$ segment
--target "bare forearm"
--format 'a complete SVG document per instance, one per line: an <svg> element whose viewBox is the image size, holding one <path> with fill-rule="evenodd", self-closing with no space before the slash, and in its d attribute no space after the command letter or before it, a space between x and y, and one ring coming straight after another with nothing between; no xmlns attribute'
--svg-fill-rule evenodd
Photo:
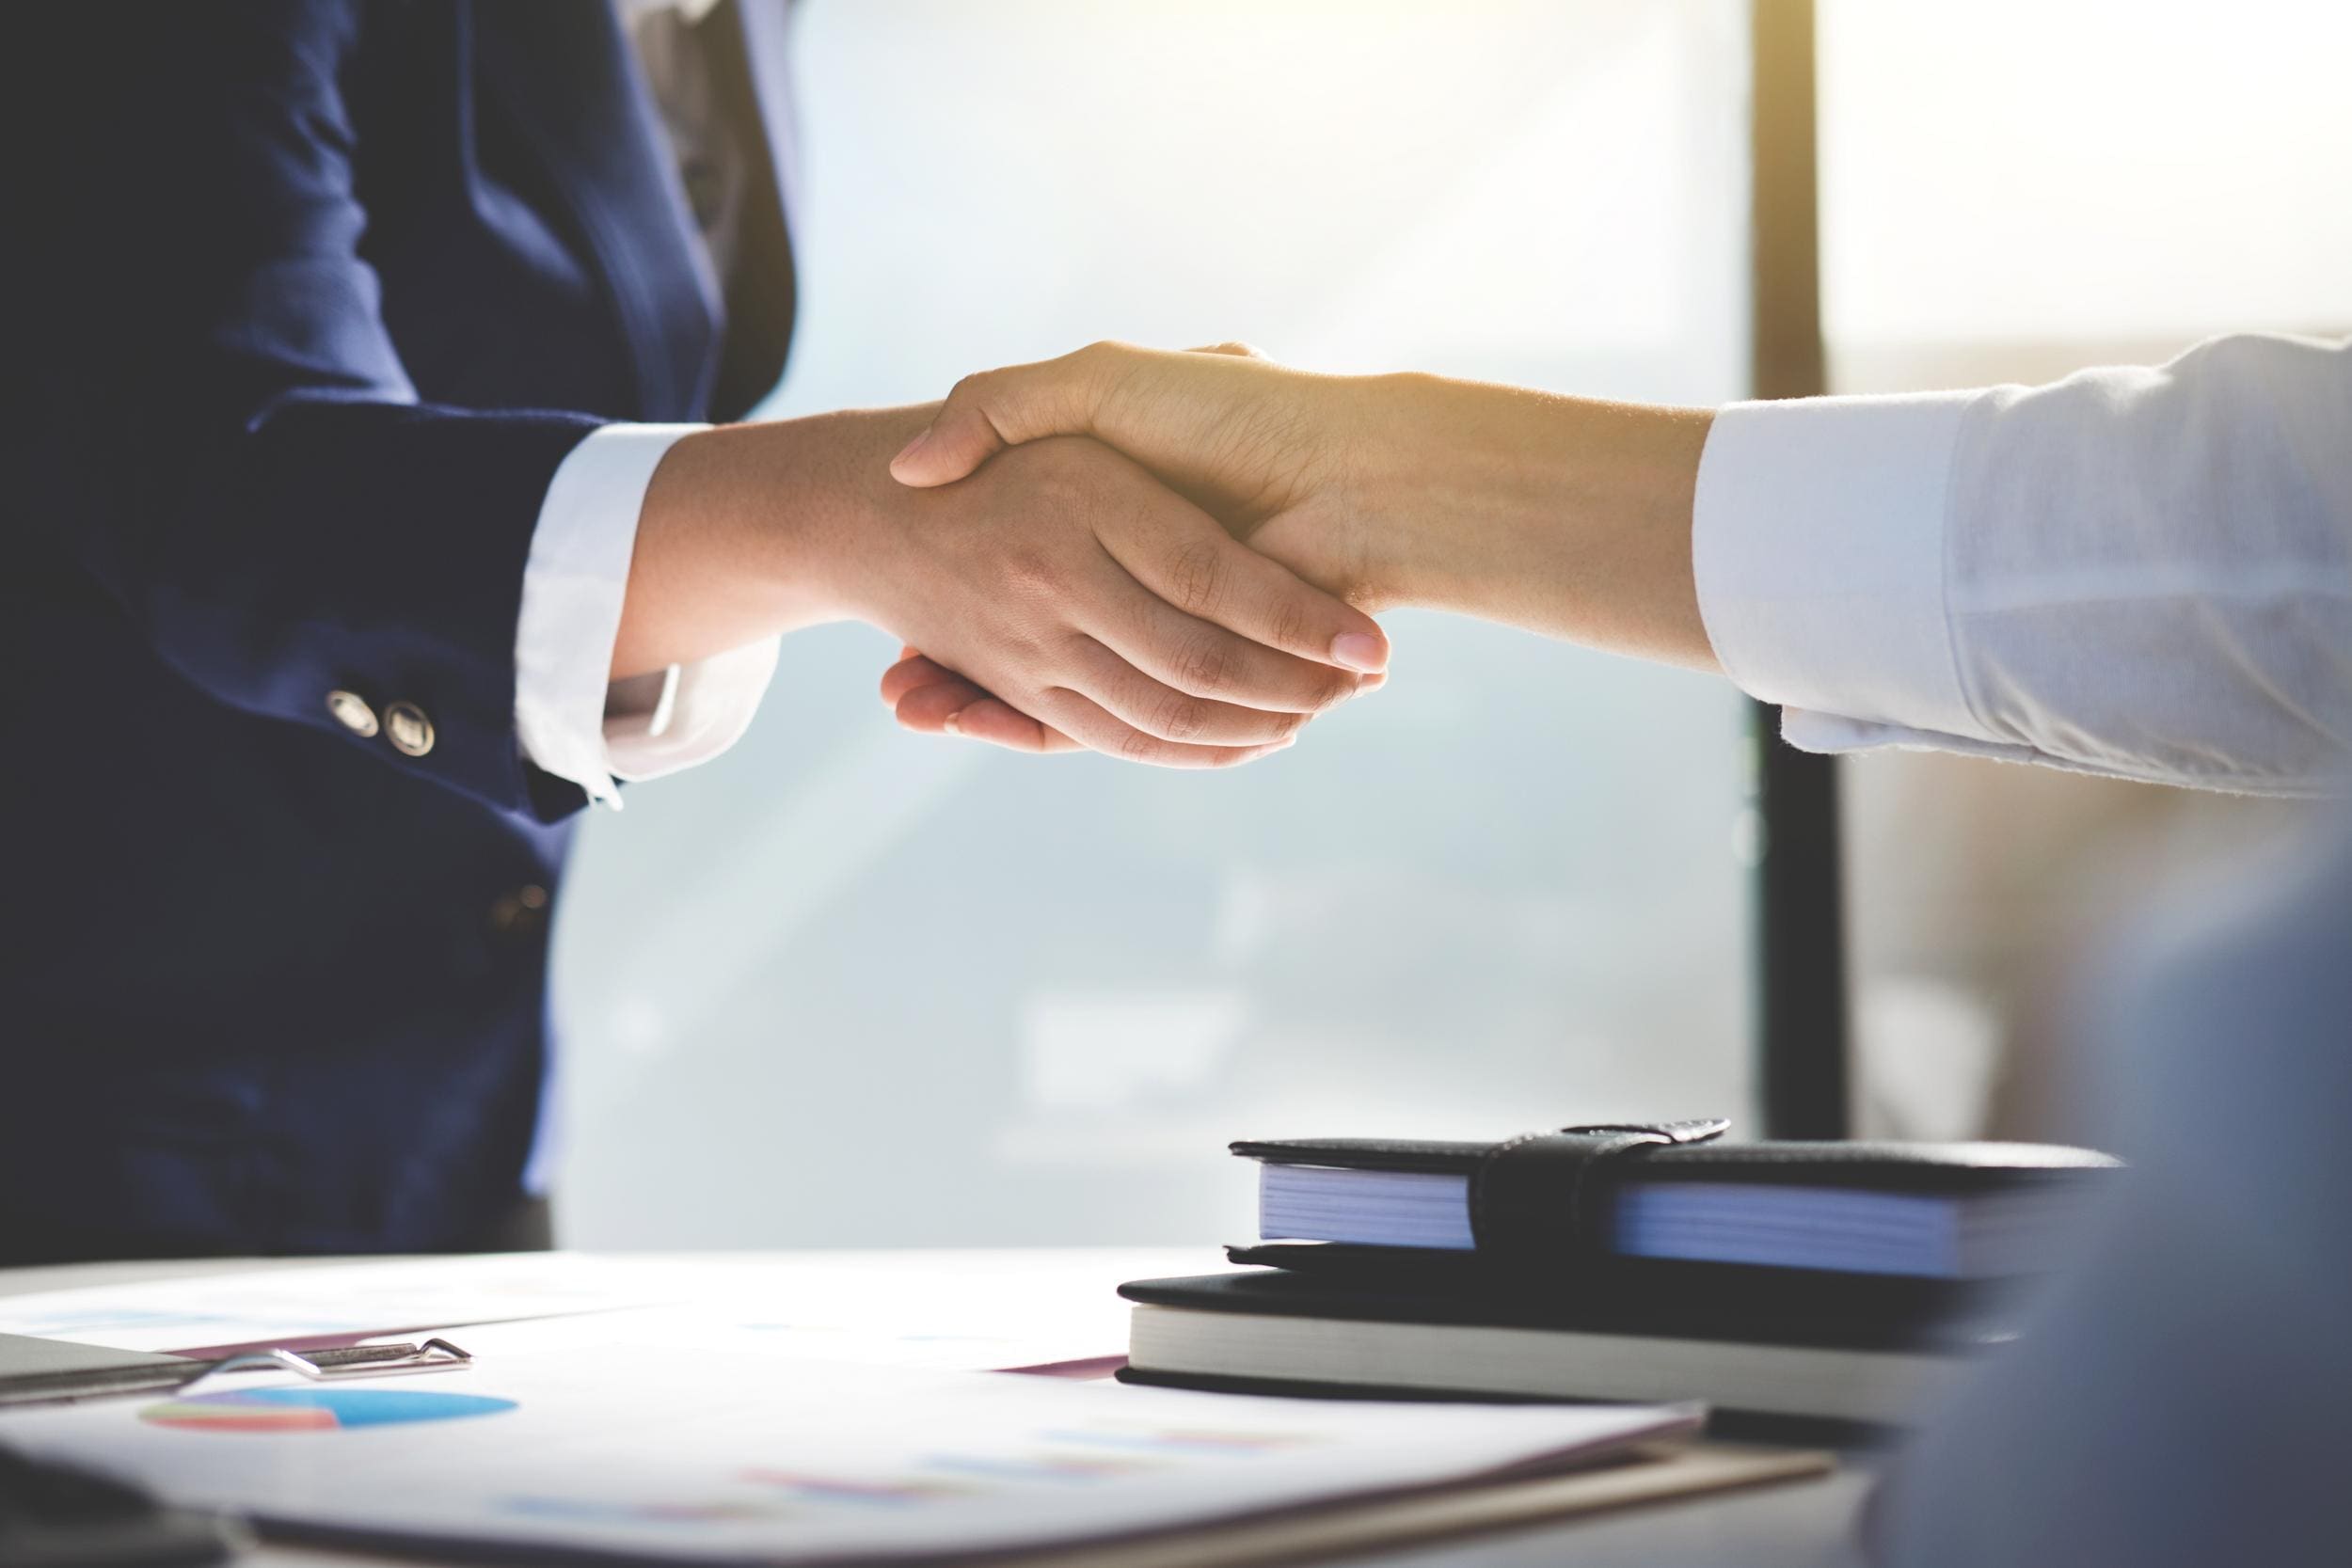
<svg viewBox="0 0 2352 1568"><path fill-rule="evenodd" d="M719 427L684 437L670 449L647 487L611 673L616 679L707 657L777 634L861 613L855 562L881 507L899 501L884 471L889 455L932 416L933 404Z"/></svg>
<svg viewBox="0 0 2352 1568"><path fill-rule="evenodd" d="M1717 668L1700 616L1692 572L1692 518L1699 459L1712 418L1708 411L1606 403L1490 385L1403 374L1365 383L1368 438L1359 440L1354 504L1363 519L1366 587L1375 602L1438 608L1511 624L1608 650L1698 669Z"/></svg>

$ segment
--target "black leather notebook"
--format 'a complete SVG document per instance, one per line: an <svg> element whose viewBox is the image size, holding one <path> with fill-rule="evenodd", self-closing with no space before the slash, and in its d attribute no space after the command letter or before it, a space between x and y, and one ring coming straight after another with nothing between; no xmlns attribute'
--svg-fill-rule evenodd
<svg viewBox="0 0 2352 1568"><path fill-rule="evenodd" d="M2004 1291L1838 1290L1773 1271L1662 1269L1553 1295L1493 1292L1470 1280L1445 1281L1420 1275L1382 1281L1254 1269L1233 1273L1128 1282L1120 1293L1131 1302L1204 1310L1330 1319L1594 1332L1860 1349L1965 1350L2008 1336Z"/></svg>
<svg viewBox="0 0 2352 1568"><path fill-rule="evenodd" d="M2010 1143L1722 1142L1727 1122L1709 1120L1571 1128L1489 1143L1350 1138L1238 1141L1232 1151L1261 1162L1261 1231L1263 1241L1342 1243L1359 1262L1367 1252L1475 1254L1494 1265L1527 1272L1571 1270L1609 1256L1956 1280L1997 1278L2039 1272L2068 1232L2084 1200L2107 1183L2118 1162L2087 1148ZM1298 1255L1253 1259L1316 1268L1326 1263Z"/></svg>
<svg viewBox="0 0 2352 1568"><path fill-rule="evenodd" d="M1801 1289L1769 1271L1728 1271L1706 1290L1670 1269L1647 1283L1544 1297L1485 1289L1470 1276L1379 1286L1353 1278L1266 1271L1130 1282L1120 1291L1134 1304L1126 1381L1225 1390L1332 1396L1519 1400L1703 1400L1730 1412L1883 1425L1904 1423L1942 1391L1970 1356L2009 1336L2000 1315L1982 1300L1958 1311L1952 1295Z"/></svg>

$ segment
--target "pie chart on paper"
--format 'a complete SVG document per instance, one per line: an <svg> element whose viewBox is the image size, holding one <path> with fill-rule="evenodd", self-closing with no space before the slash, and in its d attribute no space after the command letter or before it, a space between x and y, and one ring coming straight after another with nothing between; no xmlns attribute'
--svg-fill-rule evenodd
<svg viewBox="0 0 2352 1568"><path fill-rule="evenodd" d="M143 1422L170 1428L216 1433L320 1433L349 1429L468 1418L516 1409L515 1401L485 1396L405 1389L274 1387L198 1395L149 1406L138 1413Z"/></svg>

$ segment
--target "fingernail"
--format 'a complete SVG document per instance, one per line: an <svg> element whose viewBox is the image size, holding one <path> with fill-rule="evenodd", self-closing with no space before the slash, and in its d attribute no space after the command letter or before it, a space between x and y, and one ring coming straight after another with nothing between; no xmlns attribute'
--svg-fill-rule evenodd
<svg viewBox="0 0 2352 1568"><path fill-rule="evenodd" d="M930 433L930 428L927 426L902 447L891 461L891 467L895 467L916 452L924 446Z"/></svg>
<svg viewBox="0 0 2352 1568"><path fill-rule="evenodd" d="M946 734L957 736L961 736L961 713L951 713L943 721L942 727Z"/></svg>
<svg viewBox="0 0 2352 1568"><path fill-rule="evenodd" d="M1387 662L1387 650L1383 639L1373 635L1359 633L1343 633L1333 639L1330 647L1332 658L1343 666L1363 673L1375 673L1384 669Z"/></svg>

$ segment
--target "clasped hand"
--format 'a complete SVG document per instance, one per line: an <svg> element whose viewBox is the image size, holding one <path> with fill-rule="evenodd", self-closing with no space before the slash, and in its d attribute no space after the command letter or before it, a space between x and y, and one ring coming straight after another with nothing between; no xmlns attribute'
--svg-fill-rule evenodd
<svg viewBox="0 0 2352 1568"><path fill-rule="evenodd" d="M1138 580L1184 613L1239 635L1216 639L1186 633L1184 657L1153 659L1143 638L1112 644L1152 678L1103 669L1105 688L1122 697L1115 715L1139 733L1168 740L1248 747L1241 761L1287 744L1308 712L1325 705L1336 687L1269 659L1269 646L1363 672L1348 688L1367 690L1385 679L1386 642L1359 610L1345 610L1358 623L1320 646L1298 622L1312 604L1317 629L1342 622L1323 608L1367 587L1352 562L1348 510L1336 487L1337 422L1324 418L1311 430L1299 383L1342 384L1281 369L1242 344L1168 355L1103 343L1060 360L967 377L890 466L894 478L917 490L977 483L1085 435L1106 441L1207 510L1181 502L1185 518L1105 519L1130 528L1132 543L1105 546ZM1066 691L1025 692L988 679L942 643L925 639L886 673L881 691L901 724L918 731L953 733L1018 750L1049 752L1087 746L1156 762L1169 758L1114 737L1104 745L1096 712ZM1041 608L1067 585L1023 571ZM1171 610L1132 609L1138 629L1167 621ZM1093 498L1058 488L1048 502L1084 509ZM1199 525L1212 514L1221 528L1215 540ZM1328 592L1303 597L1302 579Z"/></svg>
<svg viewBox="0 0 2352 1568"><path fill-rule="evenodd" d="M1217 520L1113 451L1089 439L1045 439L1007 454L964 486L911 498L935 509L935 523L906 535L927 558L920 572L870 551L864 563L878 598L872 619L917 638L930 657L907 659L884 688L902 719L915 728L963 730L959 687L988 690L994 707L1021 717L1034 749L1080 746L1159 766L1218 767L1249 760L1288 745L1310 717L1353 695L1387 663L1388 646L1375 622L1237 541ZM974 715L969 734L994 739L993 715Z"/></svg>

